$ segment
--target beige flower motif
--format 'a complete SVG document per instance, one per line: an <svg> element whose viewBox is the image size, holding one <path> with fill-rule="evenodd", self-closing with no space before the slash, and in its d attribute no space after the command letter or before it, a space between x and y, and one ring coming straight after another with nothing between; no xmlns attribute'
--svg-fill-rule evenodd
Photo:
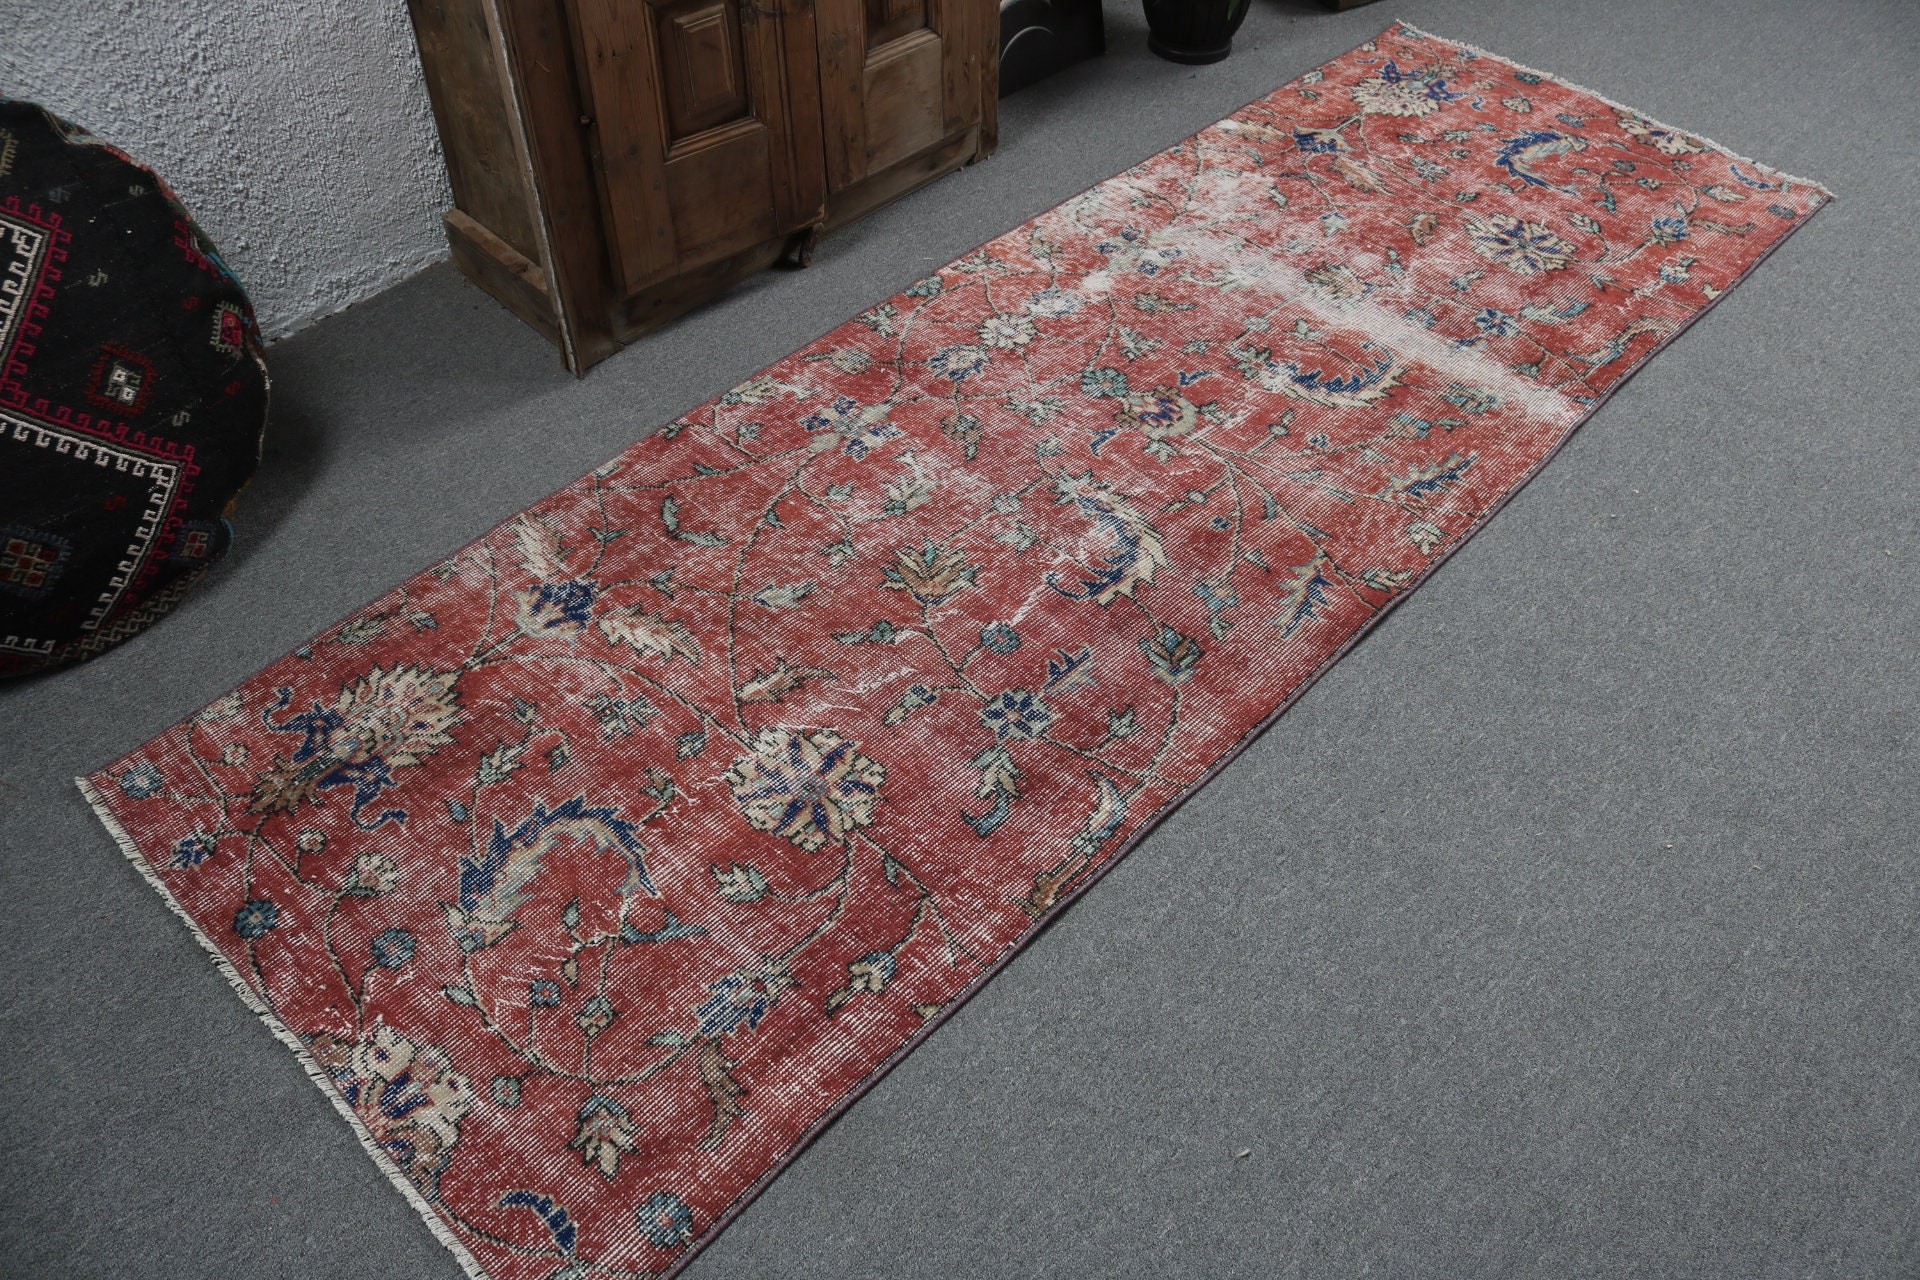
<svg viewBox="0 0 1920 1280"><path fill-rule="evenodd" d="M355 1042L323 1033L311 1041L311 1053L372 1136L373 1142L421 1189L436 1196L439 1178L459 1138L460 1123L475 1101L468 1079L456 1072L448 1055L436 1046L420 1043L383 1024Z"/></svg>
<svg viewBox="0 0 1920 1280"><path fill-rule="evenodd" d="M848 837L853 831L872 823L875 798L887 775L884 766L861 754L855 745L830 728L807 733L780 727L763 729L749 745L749 753L737 760L726 777L746 819L756 829L780 836L811 852Z"/></svg>
<svg viewBox="0 0 1920 1280"><path fill-rule="evenodd" d="M1198 421L1198 407L1175 388L1160 387L1148 392L1133 392L1123 399L1117 416L1121 424L1139 429L1156 443L1189 433Z"/></svg>
<svg viewBox="0 0 1920 1280"><path fill-rule="evenodd" d="M1705 143L1699 138L1667 129L1642 117L1630 115L1621 115L1620 120L1621 129L1630 136L1655 147L1661 153L1671 156L1698 153L1705 150Z"/></svg>
<svg viewBox="0 0 1920 1280"><path fill-rule="evenodd" d="M244 708L242 696L237 692L230 692L210 704L195 717L199 722L208 723L233 718L241 714Z"/></svg>
<svg viewBox="0 0 1920 1280"><path fill-rule="evenodd" d="M1416 118L1424 117L1439 109L1443 101L1433 96L1427 83L1417 78L1405 78L1392 81L1376 75L1353 86L1350 95L1363 112L1397 117Z"/></svg>
<svg viewBox="0 0 1920 1280"><path fill-rule="evenodd" d="M376 852L363 852L356 857L343 889L347 894L366 897L376 896L389 892L397 885L399 870L393 859L387 855Z"/></svg>
<svg viewBox="0 0 1920 1280"><path fill-rule="evenodd" d="M1484 220L1471 216L1466 220L1472 248L1480 255L1521 275L1535 275L1566 268L1576 252L1573 245L1559 237L1543 224L1497 213Z"/></svg>
<svg viewBox="0 0 1920 1280"><path fill-rule="evenodd" d="M993 315L983 322L979 329L979 337L984 344L990 347L1006 349L1022 347L1032 341L1037 331L1034 321L1026 315Z"/></svg>

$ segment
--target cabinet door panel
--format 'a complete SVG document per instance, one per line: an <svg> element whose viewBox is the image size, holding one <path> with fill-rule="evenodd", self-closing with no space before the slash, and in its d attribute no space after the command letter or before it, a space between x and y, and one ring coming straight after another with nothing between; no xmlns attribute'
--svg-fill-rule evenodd
<svg viewBox="0 0 1920 1280"><path fill-rule="evenodd" d="M829 190L835 192L866 179L895 163L982 123L982 59L992 7L981 0L816 0L820 33L820 68Z"/></svg>
<svg viewBox="0 0 1920 1280"><path fill-rule="evenodd" d="M940 87L946 43L929 30L921 29L881 46L869 55L863 73L863 100L867 121L864 153L868 173L888 166L939 142L949 132Z"/></svg>
<svg viewBox="0 0 1920 1280"><path fill-rule="evenodd" d="M666 105L669 142L680 141L724 123L749 116L751 110L737 8L724 0L695 0L691 3L665 4L655 7L656 35L662 54L662 83Z"/></svg>
<svg viewBox="0 0 1920 1280"><path fill-rule="evenodd" d="M817 220L824 194L815 128L803 115L815 111L812 66L792 56L792 33L766 0L574 0L576 31L615 272L626 294L772 240Z"/></svg>

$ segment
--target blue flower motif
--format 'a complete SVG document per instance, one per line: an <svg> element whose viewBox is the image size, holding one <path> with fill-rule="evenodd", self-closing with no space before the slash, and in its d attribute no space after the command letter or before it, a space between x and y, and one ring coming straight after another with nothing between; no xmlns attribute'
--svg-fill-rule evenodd
<svg viewBox="0 0 1920 1280"><path fill-rule="evenodd" d="M692 1210L680 1196L665 1190L656 1193L635 1211L643 1234L651 1244L662 1249L676 1248L686 1243L693 1236L694 1220Z"/></svg>
<svg viewBox="0 0 1920 1280"><path fill-rule="evenodd" d="M961 344L944 348L928 359L927 366L930 371L937 375L958 383L977 374L988 363L988 355L984 348L970 344Z"/></svg>
<svg viewBox="0 0 1920 1280"><path fill-rule="evenodd" d="M1005 623L995 622L984 628L979 635L983 646L996 654L1009 654L1019 649L1023 642L1017 630Z"/></svg>
<svg viewBox="0 0 1920 1280"><path fill-rule="evenodd" d="M401 968L413 958L417 945L415 937L407 929L397 927L386 930L373 939L370 950L373 962L380 967L392 969Z"/></svg>
<svg viewBox="0 0 1920 1280"><path fill-rule="evenodd" d="M1474 322L1481 331L1489 336L1502 337L1512 336L1520 331L1520 327L1517 318L1511 314L1492 308L1487 308L1474 317Z"/></svg>
<svg viewBox="0 0 1920 1280"><path fill-rule="evenodd" d="M130 767L123 772L118 781L124 794L135 799L145 799L159 793L165 786L164 777L157 768L149 762L142 761Z"/></svg>
<svg viewBox="0 0 1920 1280"><path fill-rule="evenodd" d="M561 989L557 982L542 979L533 981L530 985L529 1000L531 1007L551 1008L560 1006L562 996Z"/></svg>
<svg viewBox="0 0 1920 1280"><path fill-rule="evenodd" d="M236 913L233 923L233 929L240 937L248 941L255 941L263 937L279 924L279 910L278 905L267 899L254 899L247 902Z"/></svg>
<svg viewBox="0 0 1920 1280"><path fill-rule="evenodd" d="M899 428L885 417L885 406L864 407L851 397L839 396L829 407L803 419L802 426L809 432L830 431L840 435L845 454L858 460L866 458L874 447L901 434Z"/></svg>
<svg viewBox="0 0 1920 1280"><path fill-rule="evenodd" d="M1654 219L1652 225L1653 236L1656 243L1665 244L1674 243L1687 238L1690 234L1690 227L1687 219L1683 217L1664 217Z"/></svg>
<svg viewBox="0 0 1920 1280"><path fill-rule="evenodd" d="M743 1025L749 1030L756 1029L774 1003L775 994L764 980L737 973L720 979L709 987L710 997L695 1008L694 1016L698 1020L700 1035L716 1038L732 1033Z"/></svg>
<svg viewBox="0 0 1920 1280"><path fill-rule="evenodd" d="M1032 690L1016 688L1006 690L987 703L981 713L983 722L1001 740L1012 738L1030 739L1042 735L1056 716Z"/></svg>
<svg viewBox="0 0 1920 1280"><path fill-rule="evenodd" d="M845 454L857 460L864 460L875 447L901 434L899 428L889 421L876 424L851 427L842 432Z"/></svg>
<svg viewBox="0 0 1920 1280"><path fill-rule="evenodd" d="M190 869L198 866L216 853L216 838L206 833L196 833L180 840L173 849L170 865L176 869Z"/></svg>
<svg viewBox="0 0 1920 1280"><path fill-rule="evenodd" d="M1331 130L1317 128L1313 129L1296 129L1292 135L1299 151L1308 154L1325 154L1337 151L1341 145L1337 133Z"/></svg>
<svg viewBox="0 0 1920 1280"><path fill-rule="evenodd" d="M542 582L534 593L533 612L542 613L551 610L559 616L543 620L542 625L548 628L565 626L584 627L591 621L591 610L597 594L597 585L589 580L573 580L562 582Z"/></svg>

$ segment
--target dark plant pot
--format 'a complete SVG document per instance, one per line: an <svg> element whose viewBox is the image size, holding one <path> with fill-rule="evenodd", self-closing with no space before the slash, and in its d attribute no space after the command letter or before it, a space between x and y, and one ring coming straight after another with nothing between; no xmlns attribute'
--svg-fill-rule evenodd
<svg viewBox="0 0 1920 1280"><path fill-rule="evenodd" d="M1250 0L1143 0L1150 33L1148 43L1153 52L1166 59L1183 64L1205 64L1220 61L1229 55L1233 36L1247 15Z"/></svg>

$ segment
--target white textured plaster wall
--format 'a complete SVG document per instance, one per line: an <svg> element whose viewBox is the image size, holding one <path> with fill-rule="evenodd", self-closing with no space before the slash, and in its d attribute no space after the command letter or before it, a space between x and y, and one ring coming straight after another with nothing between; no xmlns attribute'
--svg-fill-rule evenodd
<svg viewBox="0 0 1920 1280"><path fill-rule="evenodd" d="M438 214L451 200L404 0L0 0L0 93L34 100L113 143L165 176L245 284L270 340L359 301L446 255Z"/></svg>

